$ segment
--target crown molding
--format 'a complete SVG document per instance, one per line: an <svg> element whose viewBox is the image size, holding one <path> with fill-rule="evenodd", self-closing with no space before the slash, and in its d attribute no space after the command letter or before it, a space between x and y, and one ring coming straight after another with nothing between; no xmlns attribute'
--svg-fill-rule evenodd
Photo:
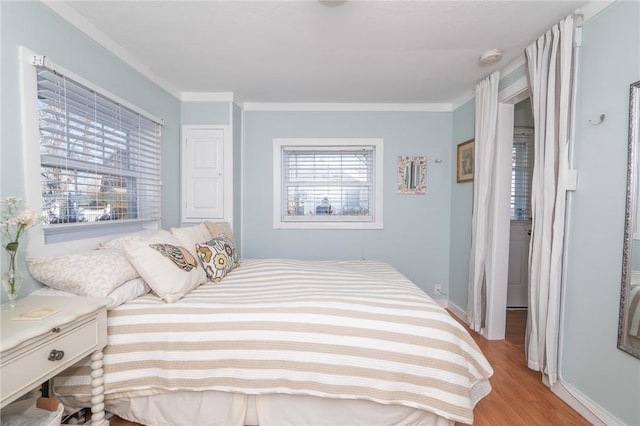
<svg viewBox="0 0 640 426"><path fill-rule="evenodd" d="M451 112L453 109L450 103L427 104L409 103L272 103L244 102L244 111L311 111L315 112L330 111L337 111L346 112L350 111L365 112Z"/></svg>
<svg viewBox="0 0 640 426"><path fill-rule="evenodd" d="M575 10L574 15L582 15L585 23L596 16L604 10L616 2L616 0L595 0L597 1L592 1L586 4L582 7Z"/></svg>
<svg viewBox="0 0 640 426"><path fill-rule="evenodd" d="M174 97L180 99L181 95L180 91L171 84L154 73L147 65L142 62L123 47L117 43L65 2L52 0L42 0L42 3L83 33L108 51L113 54L146 78L151 81Z"/></svg>
<svg viewBox="0 0 640 426"><path fill-rule="evenodd" d="M524 53L517 58L513 61L500 70L500 77L504 77L509 75L523 66L526 66L526 59Z"/></svg>
<svg viewBox="0 0 640 426"><path fill-rule="evenodd" d="M184 102L234 102L234 96L233 92L182 92L179 99Z"/></svg>

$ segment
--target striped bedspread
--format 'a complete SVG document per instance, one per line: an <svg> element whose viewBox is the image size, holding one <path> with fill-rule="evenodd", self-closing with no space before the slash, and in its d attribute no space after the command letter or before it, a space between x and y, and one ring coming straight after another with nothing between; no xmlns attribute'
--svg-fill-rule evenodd
<svg viewBox="0 0 640 426"><path fill-rule="evenodd" d="M455 421L472 423L474 403L489 393L492 368L467 332L425 293L389 265L370 261L307 261L273 260L245 260L219 283L201 285L178 302L169 304L150 294L123 305L108 313L109 342L104 352L105 399L149 395L180 390L215 390L257 395L278 393L308 395L339 399L363 399L385 404L397 404L426 410ZM83 361L54 380L55 394L87 400L90 396L89 363Z"/></svg>

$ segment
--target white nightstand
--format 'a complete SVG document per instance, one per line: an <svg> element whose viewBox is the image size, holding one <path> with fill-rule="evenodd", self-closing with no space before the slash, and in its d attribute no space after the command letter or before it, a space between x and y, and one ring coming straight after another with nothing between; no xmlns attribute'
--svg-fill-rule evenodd
<svg viewBox="0 0 640 426"><path fill-rule="evenodd" d="M91 354L92 382L92 425L99 426L107 424L104 418L102 352L107 343L107 321L106 306L109 299L80 297L61 297L30 296L18 300L17 305L12 311L8 305L2 305L0 344L0 407L3 407L87 356ZM30 312L41 308L61 309L59 311L41 320L12 320L21 313Z"/></svg>

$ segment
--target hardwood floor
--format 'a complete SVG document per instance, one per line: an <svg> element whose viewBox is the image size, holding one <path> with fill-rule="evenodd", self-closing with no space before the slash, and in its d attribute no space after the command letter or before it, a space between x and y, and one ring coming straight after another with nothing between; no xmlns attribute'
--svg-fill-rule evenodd
<svg viewBox="0 0 640 426"><path fill-rule="evenodd" d="M531 426L536 425L552 426L591 425L587 421L550 391L541 381L540 373L531 370L525 365L524 348L527 310L507 311L506 339L499 341L487 341L475 332L469 331L494 368L494 375L490 380L493 390L489 395L479 402L474 411L474 426ZM110 421L111 426L141 426L136 423L128 422L114 416Z"/></svg>
<svg viewBox="0 0 640 426"><path fill-rule="evenodd" d="M525 363L524 348L527 310L507 311L506 340L489 341L472 331L470 333L494 368L494 375L490 380L493 390L489 395L479 402L474 411L474 426L556 425L589 425L591 424L550 391L541 381L541 373L530 370Z"/></svg>

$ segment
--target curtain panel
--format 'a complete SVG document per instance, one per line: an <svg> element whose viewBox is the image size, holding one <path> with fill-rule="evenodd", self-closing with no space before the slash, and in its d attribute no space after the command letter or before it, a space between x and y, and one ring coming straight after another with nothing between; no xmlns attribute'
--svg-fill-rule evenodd
<svg viewBox="0 0 640 426"><path fill-rule="evenodd" d="M469 282L468 289L467 322L471 329L481 333L486 324L486 307L487 285L491 285L491 271L486 267L490 262L492 238L491 216L497 211L496 201L492 196L493 188L497 185L496 181L494 164L497 153L498 97L499 72L494 72L476 86L475 114L476 118L475 129L475 151L474 194L472 224L472 243L470 255Z"/></svg>
<svg viewBox="0 0 640 426"><path fill-rule="evenodd" d="M542 372L548 379L549 387L557 381L559 332L566 201L566 177L569 166L568 161L572 116L573 112L572 97L574 70L574 36L573 17L569 16L553 27L525 50L534 121L534 164L531 199L532 217L532 234L529 259L529 305L525 348L529 368Z"/></svg>

